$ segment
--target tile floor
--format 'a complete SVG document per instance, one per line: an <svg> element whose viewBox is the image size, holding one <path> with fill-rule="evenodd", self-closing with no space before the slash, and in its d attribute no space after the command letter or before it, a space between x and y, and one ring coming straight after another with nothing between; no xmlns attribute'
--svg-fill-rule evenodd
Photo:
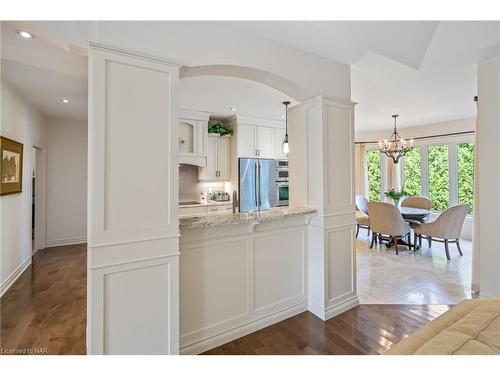
<svg viewBox="0 0 500 375"><path fill-rule="evenodd" d="M461 240L461 247L464 255L460 257L455 245L450 245L451 260L447 261L444 249L444 244L433 242L432 249L428 247L427 240L423 240L423 248L415 253L402 246L399 249L399 255L395 254L394 248L388 248L384 245L376 245L373 249L369 248L370 240L365 229L361 229L357 241L357 276L358 294L361 304L456 304L465 299L474 297L471 291L472 241Z"/></svg>

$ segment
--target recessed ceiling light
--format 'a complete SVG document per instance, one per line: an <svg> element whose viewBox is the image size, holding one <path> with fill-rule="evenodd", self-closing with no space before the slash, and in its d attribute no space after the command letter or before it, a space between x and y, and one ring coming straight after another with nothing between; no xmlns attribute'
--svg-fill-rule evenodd
<svg viewBox="0 0 500 375"><path fill-rule="evenodd" d="M283 114L280 115L281 118L285 118L285 115Z"/></svg>
<svg viewBox="0 0 500 375"><path fill-rule="evenodd" d="M236 107L231 107L230 110L232 111L236 111Z"/></svg>
<svg viewBox="0 0 500 375"><path fill-rule="evenodd" d="M66 104L70 103L70 100L66 98L64 98L63 100L62 98L62 103Z"/></svg>
<svg viewBox="0 0 500 375"><path fill-rule="evenodd" d="M32 39L34 37L33 34L27 31L23 30L16 30L16 33L21 37L25 39Z"/></svg>

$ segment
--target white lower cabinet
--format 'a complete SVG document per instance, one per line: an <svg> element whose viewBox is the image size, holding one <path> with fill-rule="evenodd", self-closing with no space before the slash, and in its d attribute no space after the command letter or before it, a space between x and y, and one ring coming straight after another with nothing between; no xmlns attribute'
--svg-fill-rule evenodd
<svg viewBox="0 0 500 375"><path fill-rule="evenodd" d="M270 222L221 226L181 230L180 249L180 352L186 354L197 354L307 310L307 228L303 214Z"/></svg>
<svg viewBox="0 0 500 375"><path fill-rule="evenodd" d="M218 135L209 134L207 144L207 156L206 167L200 168L198 177L200 181L210 182L211 181L229 181L231 177L231 144L230 137L224 136L222 137Z"/></svg>

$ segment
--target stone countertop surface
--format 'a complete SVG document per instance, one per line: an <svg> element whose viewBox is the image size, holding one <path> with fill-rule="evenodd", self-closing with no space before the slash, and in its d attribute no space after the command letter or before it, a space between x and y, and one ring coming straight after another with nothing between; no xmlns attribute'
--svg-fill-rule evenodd
<svg viewBox="0 0 500 375"><path fill-rule="evenodd" d="M246 212L245 213L227 214L205 215L195 217L181 218L179 220L179 225L180 229L201 228L213 226L231 225L257 222L257 223L276 220L291 216L298 215L312 214L318 212L314 209L305 207L276 207L268 210L250 213Z"/></svg>
<svg viewBox="0 0 500 375"><path fill-rule="evenodd" d="M226 205L232 205L232 201L231 200L223 201L217 201L209 200L209 201L192 204L179 205L179 208L194 207L205 207L209 206Z"/></svg>

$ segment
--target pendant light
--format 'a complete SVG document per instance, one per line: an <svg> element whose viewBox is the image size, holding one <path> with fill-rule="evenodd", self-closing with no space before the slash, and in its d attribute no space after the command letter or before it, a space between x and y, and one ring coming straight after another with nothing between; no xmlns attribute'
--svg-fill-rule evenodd
<svg viewBox="0 0 500 375"><path fill-rule="evenodd" d="M287 110L288 106L290 103L290 101L285 101L281 104L285 105L285 121L286 129L285 136L284 140L282 144L282 149L284 154L288 154L289 152L288 133L288 127Z"/></svg>
<svg viewBox="0 0 500 375"><path fill-rule="evenodd" d="M394 129L390 139L379 143L379 151L384 154L388 157L392 159L395 164L397 164L400 158L413 149L413 140L409 140L409 145L406 140L402 139L399 135L397 131L397 127L396 122L399 115L396 114L391 116L394 118Z"/></svg>

